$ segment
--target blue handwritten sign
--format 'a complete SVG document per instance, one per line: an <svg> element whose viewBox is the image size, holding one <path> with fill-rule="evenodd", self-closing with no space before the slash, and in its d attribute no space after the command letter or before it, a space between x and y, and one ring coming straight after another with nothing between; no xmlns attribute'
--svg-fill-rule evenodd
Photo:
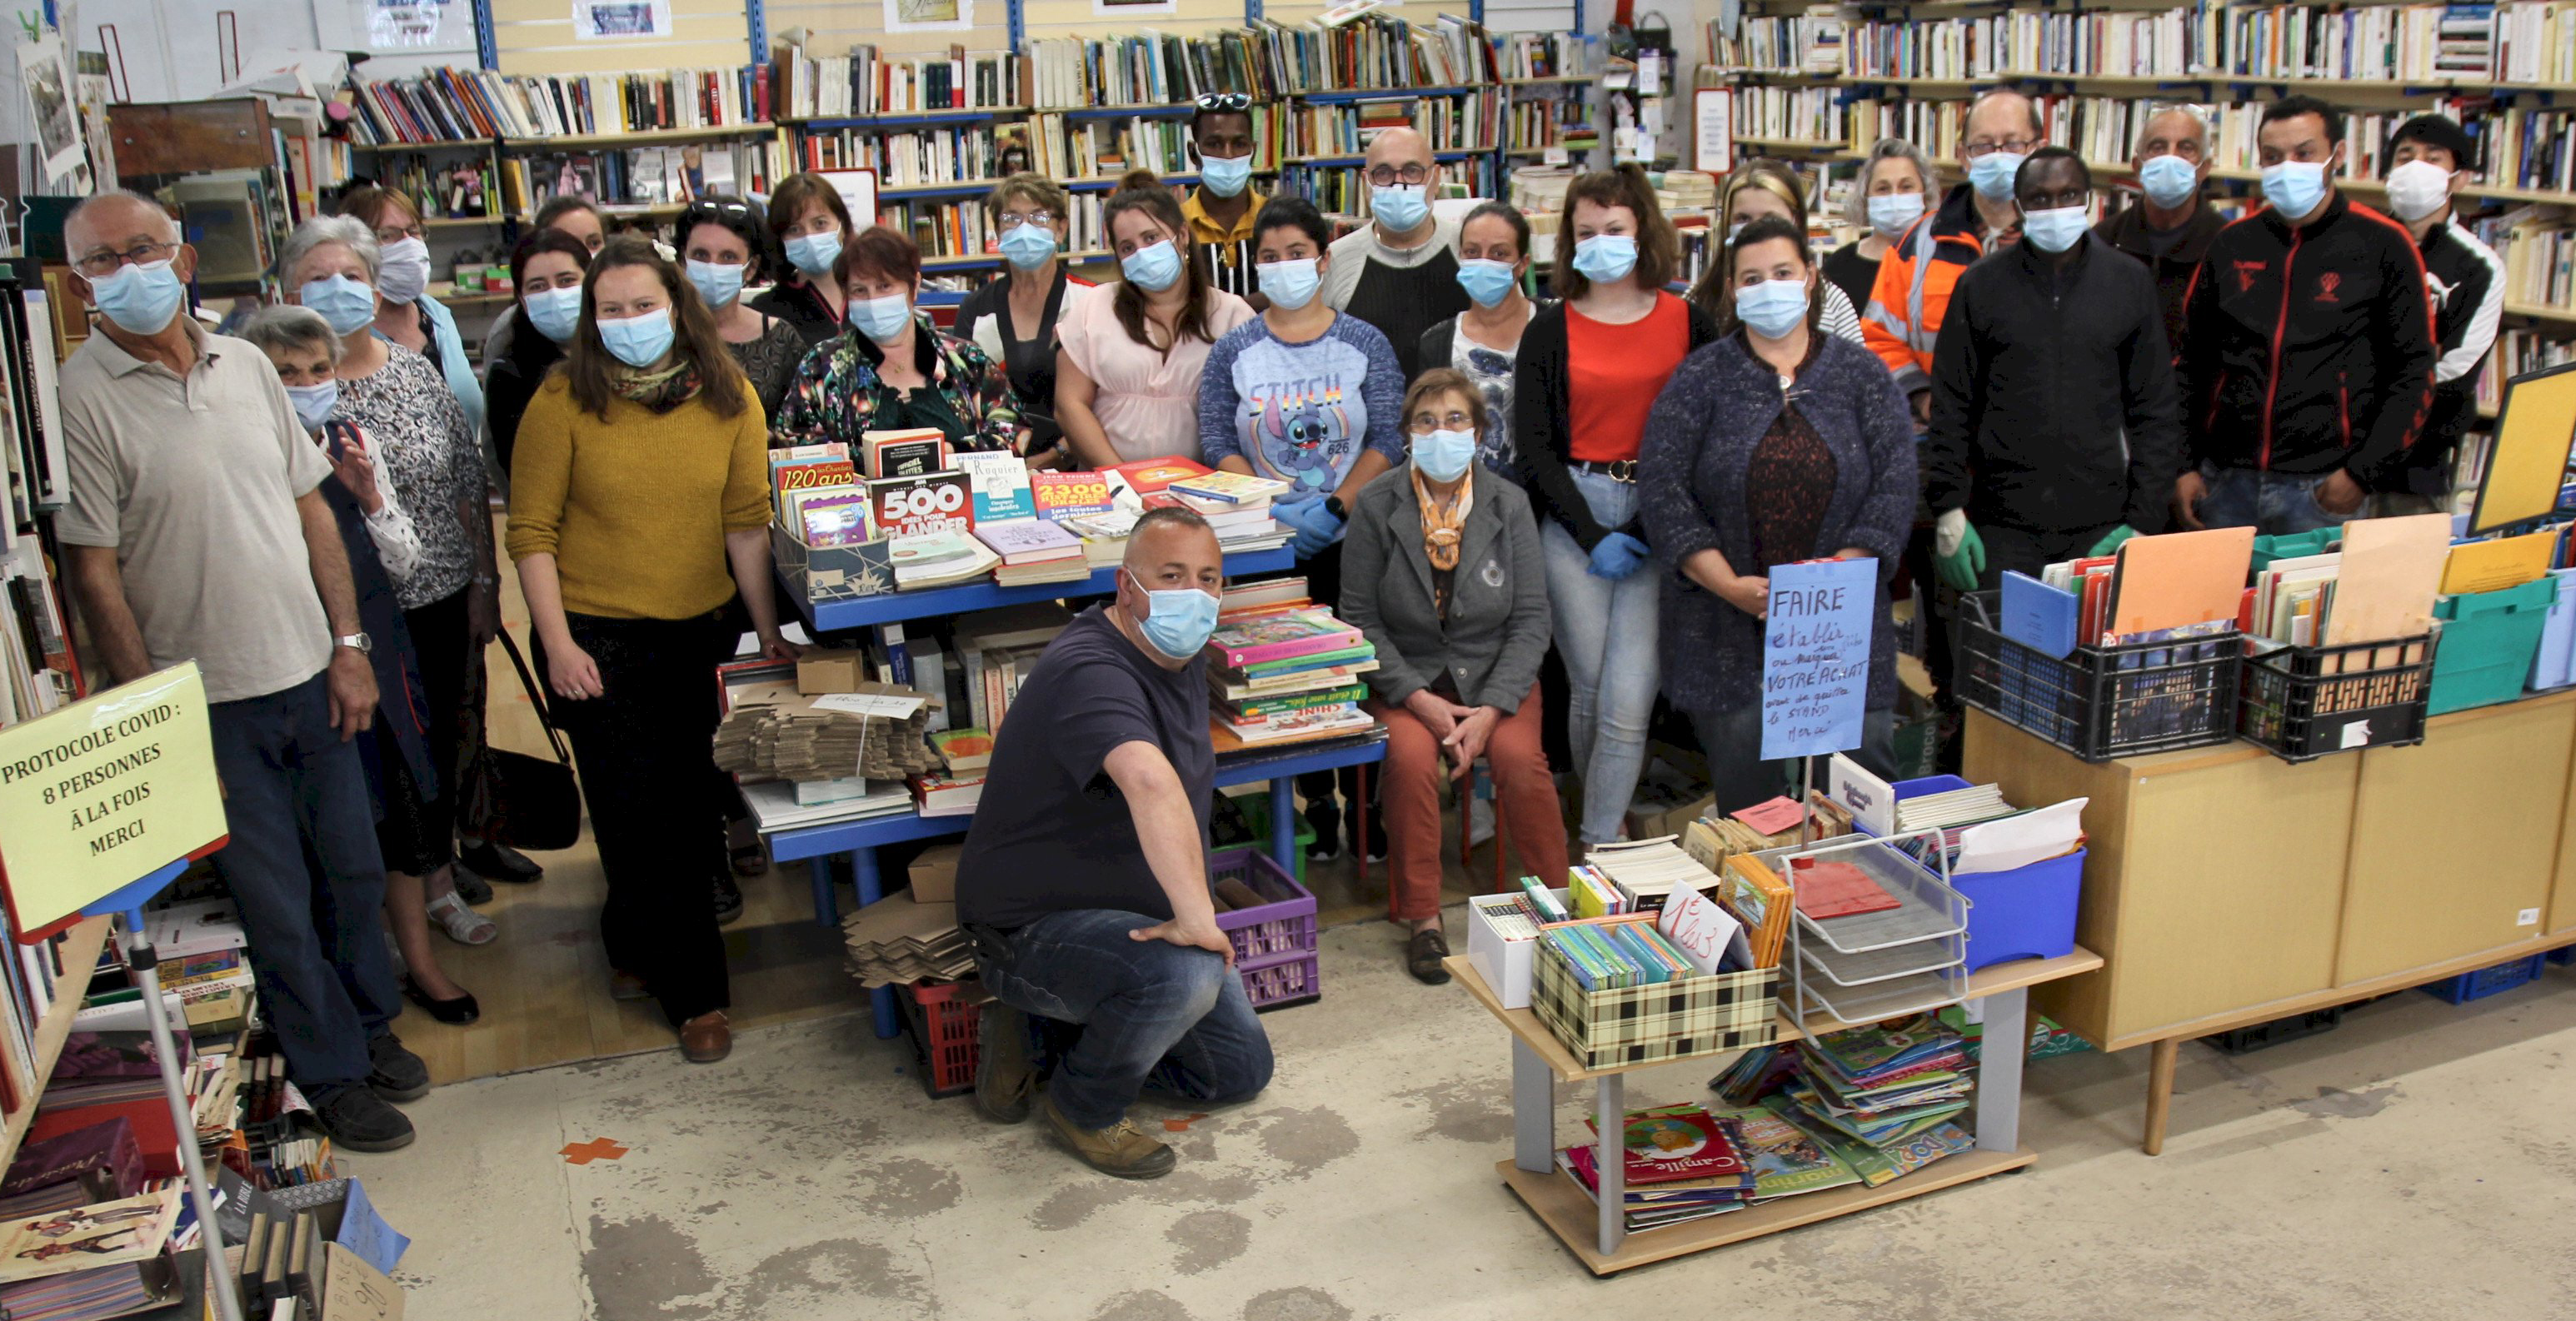
<svg viewBox="0 0 2576 1321"><path fill-rule="evenodd" d="M1762 759L1771 760L1830 754L1861 745L1877 597L1877 560L1851 559L1774 566L1770 572L1762 683Z"/></svg>

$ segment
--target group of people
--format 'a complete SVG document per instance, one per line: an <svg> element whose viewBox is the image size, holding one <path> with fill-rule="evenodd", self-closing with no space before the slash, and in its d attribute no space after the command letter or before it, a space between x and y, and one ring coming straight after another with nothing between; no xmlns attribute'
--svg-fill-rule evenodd
<svg viewBox="0 0 2576 1321"><path fill-rule="evenodd" d="M445 1018L472 999L437 969L428 922L467 942L491 938L454 860L458 768L479 741L481 645L498 630L487 482L499 487L552 716L572 740L609 888L601 923L617 996L655 998L693 1061L730 1048L721 923L764 858L736 794L710 762L715 666L746 631L786 658L766 541L766 449L914 426L1045 469L1178 455L1288 483L1275 505L1309 586L1374 644L1369 704L1390 732L1373 815L1349 773L1301 782L1317 854L1387 856L1411 973L1442 981L1440 786L1488 770L1506 839L1534 875L1566 868L1565 786L1585 848L1621 838L1659 696L1698 732L1721 811L1780 793L1786 768L1759 758L1759 662L1769 566L1826 556L1876 560L1881 594L1861 759L1888 768L1896 676L1885 608L1901 567L1962 592L2166 527L2249 523L2277 532L2438 500L2501 295L2495 260L2448 216L2474 147L2456 123L2426 115L2394 135L2390 220L2341 196L2342 115L2298 95L2266 108L2259 133L2265 206L2224 224L2206 200L2208 126L2181 107L2148 121L2135 159L2142 199L2096 225L2091 173L2016 92L1990 91L1968 110L1964 183L1936 199L1930 162L1910 143L1877 143L1850 200L1865 237L1817 260L1804 181L1776 161L1746 162L1721 191L1723 241L1684 295L1680 237L1634 166L1580 175L1569 185L1541 298L1527 217L1499 202L1435 209L1442 169L1418 133L1381 131L1366 149L1369 219L1340 237L1310 202L1253 189L1251 100L1201 97L1191 124L1200 181L1183 195L1139 172L1105 199L1100 222L1121 278L1095 287L1067 265L1074 202L1055 180L1014 174L985 199L1004 265L943 330L921 309L922 256L902 231L857 223L826 179L792 175L765 202L695 201L665 250L559 198L513 253L515 304L487 337L480 380L426 286L415 205L373 188L297 230L281 264L287 299L243 327L262 365L183 311L191 253L149 200L110 193L73 213L65 240L104 322L64 374L74 500L61 525L75 587L118 681L188 656L205 668L237 828L223 855L298 1079L348 1146L409 1140L391 1108L425 1075L385 1028L401 992ZM1139 522L1111 600L1080 615L1028 682L1054 718L1009 727L960 865L960 909L992 992L978 1105L997 1120L1043 1112L1086 1162L1134 1178L1170 1168L1170 1151L1123 1120L1148 1081L1209 1102L1257 1092L1272 1067L1206 898L1207 688L1194 660L1213 626L1222 554L1202 519L1169 509ZM389 915L409 980L396 990L376 913Z"/></svg>

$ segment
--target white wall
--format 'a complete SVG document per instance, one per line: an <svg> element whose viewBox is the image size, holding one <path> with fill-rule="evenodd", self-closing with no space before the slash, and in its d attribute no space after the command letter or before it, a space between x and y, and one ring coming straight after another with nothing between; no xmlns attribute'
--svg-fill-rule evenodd
<svg viewBox="0 0 2576 1321"><path fill-rule="evenodd" d="M90 0L67 12L80 50L121 53L123 98L140 103L208 99L230 78L220 59L218 14L231 13L238 38L241 71L248 74L286 63L293 52L375 50L382 53L365 67L371 75L392 77L426 65L476 62L470 3L457 0L439 6L439 28L430 44L417 47L375 46L369 25L370 0ZM102 30L113 28L113 50Z"/></svg>

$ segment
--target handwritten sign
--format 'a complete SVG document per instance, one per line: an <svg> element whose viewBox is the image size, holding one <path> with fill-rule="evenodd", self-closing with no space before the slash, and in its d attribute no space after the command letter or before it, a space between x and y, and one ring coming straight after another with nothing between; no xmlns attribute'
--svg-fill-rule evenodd
<svg viewBox="0 0 2576 1321"><path fill-rule="evenodd" d="M21 940L49 933L93 901L225 838L227 828L213 756L205 688L195 663L184 663L0 732L0 865L5 865L9 906Z"/></svg>
<svg viewBox="0 0 2576 1321"><path fill-rule="evenodd" d="M1692 886L1682 885L1671 890L1657 919L1657 930L1701 972L1709 975L1720 971L1730 945L1740 940L1741 924L1731 915Z"/></svg>
<svg viewBox="0 0 2576 1321"><path fill-rule="evenodd" d="M1828 754L1857 747L1861 743L1876 602L1877 560L1847 559L1775 566L1771 572L1763 667L1761 758L1772 760Z"/></svg>

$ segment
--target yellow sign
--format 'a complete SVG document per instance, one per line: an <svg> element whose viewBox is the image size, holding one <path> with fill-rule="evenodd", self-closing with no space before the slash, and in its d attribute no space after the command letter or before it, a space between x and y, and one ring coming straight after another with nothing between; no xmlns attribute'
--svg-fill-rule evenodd
<svg viewBox="0 0 2576 1321"><path fill-rule="evenodd" d="M95 901L223 838L227 832L202 680L194 662L185 662L43 717L0 730L0 864L16 929L25 936L45 931Z"/></svg>
<svg viewBox="0 0 2576 1321"><path fill-rule="evenodd" d="M2572 440L2576 440L2576 371L2560 368L2513 378L2508 384L2485 476L2479 487L2468 530L2475 535L2552 513L2565 478Z"/></svg>

